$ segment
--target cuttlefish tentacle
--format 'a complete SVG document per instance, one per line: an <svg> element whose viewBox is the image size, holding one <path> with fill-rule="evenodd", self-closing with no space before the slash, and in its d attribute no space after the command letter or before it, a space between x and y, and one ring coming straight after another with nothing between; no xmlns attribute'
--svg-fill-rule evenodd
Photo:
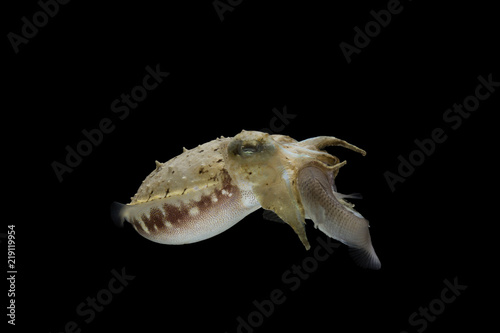
<svg viewBox="0 0 500 333"><path fill-rule="evenodd" d="M331 146L340 146L362 154L364 157L367 153L362 149L343 140L334 137L326 136L320 136L304 140L297 143L297 146L301 147L304 149L315 150L314 156L317 160L322 162L330 166L337 165L341 161L335 156L331 155L322 149ZM337 176L338 170L335 170L334 174L334 178Z"/></svg>

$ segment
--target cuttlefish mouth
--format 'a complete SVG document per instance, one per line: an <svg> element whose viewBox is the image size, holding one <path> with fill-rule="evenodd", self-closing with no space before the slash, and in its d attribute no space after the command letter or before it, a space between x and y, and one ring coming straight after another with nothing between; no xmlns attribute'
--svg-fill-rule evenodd
<svg viewBox="0 0 500 333"><path fill-rule="evenodd" d="M243 131L232 138L219 138L189 150L185 149L183 153L165 163L156 162L156 169L145 179L130 203L126 205L115 203L112 207L112 218L120 225L126 220L144 237L158 243L176 245L196 242L210 238L230 228L249 214L260 208L271 211L280 219L292 227L306 249L310 248L305 229L305 219L311 219L319 230L349 246L356 262L362 266L374 269L380 268L380 263L372 246L367 221L344 199L354 197L337 193L334 180L344 163L323 149L329 146L340 146L365 155L363 150L335 137L320 136L301 141L282 135L275 135L254 131Z"/></svg>

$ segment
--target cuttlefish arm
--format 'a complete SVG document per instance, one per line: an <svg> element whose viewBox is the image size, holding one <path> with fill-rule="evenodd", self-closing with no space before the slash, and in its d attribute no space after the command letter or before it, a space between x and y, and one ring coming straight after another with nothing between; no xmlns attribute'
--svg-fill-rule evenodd
<svg viewBox="0 0 500 333"><path fill-rule="evenodd" d="M310 250L310 245L307 238L305 227L305 213L303 208L298 199L298 195L295 190L294 181L291 181L287 172L285 171L278 175L273 183L262 183L256 184L253 188L253 193L256 198L264 209L272 211L283 221L290 225L301 241L306 249Z"/></svg>
<svg viewBox="0 0 500 333"><path fill-rule="evenodd" d="M305 147L310 146L314 147L320 150L324 149L325 147L332 146L340 146L354 151L360 153L365 157L366 153L363 149L361 149L356 146L349 143L344 140L329 136L319 136L303 140L299 142L298 141L298 145Z"/></svg>
<svg viewBox="0 0 500 333"><path fill-rule="evenodd" d="M311 219L320 230L328 236L340 241L348 246L353 259L362 267L374 269L379 269L381 265L379 260L372 245L369 229L369 225L367 220L352 208L354 206L342 199L348 196L338 193L334 190L333 175L329 170L325 170L318 166L310 166L302 169L299 173L298 178L299 190L307 217Z"/></svg>
<svg viewBox="0 0 500 333"><path fill-rule="evenodd" d="M304 140L297 143L297 147L299 147L303 150L307 150L311 152L315 159L315 161L319 161L329 166L335 166L341 162L337 157L330 154L323 150L324 148L332 146L340 146L353 151L359 153L364 156L366 155L366 152L362 149L343 140L334 137L328 136L319 136ZM338 171L338 167L342 166L343 164L334 169L334 179L337 175Z"/></svg>
<svg viewBox="0 0 500 333"><path fill-rule="evenodd" d="M306 249L310 248L305 229L305 214L299 199L292 164L282 154L283 148L280 143L297 143L293 139L283 136L278 136L276 141L267 133L244 131L235 137L228 147L228 169L241 190L250 190L263 209L273 211L278 217L291 226L302 242Z"/></svg>

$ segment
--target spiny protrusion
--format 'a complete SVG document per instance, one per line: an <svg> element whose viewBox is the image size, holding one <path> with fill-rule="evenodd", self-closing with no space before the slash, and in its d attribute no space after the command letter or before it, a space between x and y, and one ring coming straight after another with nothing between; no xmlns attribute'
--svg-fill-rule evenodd
<svg viewBox="0 0 500 333"><path fill-rule="evenodd" d="M330 171L336 171L346 164L348 162L344 160L345 161L336 164L332 166L326 166L326 168Z"/></svg>

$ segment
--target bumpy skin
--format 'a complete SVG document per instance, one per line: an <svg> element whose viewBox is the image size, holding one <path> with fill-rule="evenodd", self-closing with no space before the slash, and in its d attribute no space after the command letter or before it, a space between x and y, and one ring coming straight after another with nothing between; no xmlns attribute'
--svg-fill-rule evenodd
<svg viewBox="0 0 500 333"><path fill-rule="evenodd" d="M212 237L226 230L252 212L260 207L251 193L240 189L230 177L226 168L227 148L230 138L219 138L190 150L186 150L180 155L164 163L156 162L156 169L145 179L130 203L115 211L121 221L128 220L141 235L151 240L165 244L183 244L195 242Z"/></svg>
<svg viewBox="0 0 500 333"><path fill-rule="evenodd" d="M305 230L305 219L310 218L328 235L360 250L356 252L356 257L371 256L370 260L357 260L364 266L374 268L380 267L369 238L368 223L335 190L334 179L344 162L340 163L339 159L323 150L327 146L342 146L365 155L364 151L337 138L321 136L299 142L287 136L244 130L233 138L219 138L189 150L163 164L157 162L156 168L144 181L128 205L114 204L112 211L114 219L120 223L127 219L140 234L149 239L163 244L182 244L195 242L212 237L228 229L249 214L261 207L272 211L293 228L306 248L310 249Z"/></svg>

